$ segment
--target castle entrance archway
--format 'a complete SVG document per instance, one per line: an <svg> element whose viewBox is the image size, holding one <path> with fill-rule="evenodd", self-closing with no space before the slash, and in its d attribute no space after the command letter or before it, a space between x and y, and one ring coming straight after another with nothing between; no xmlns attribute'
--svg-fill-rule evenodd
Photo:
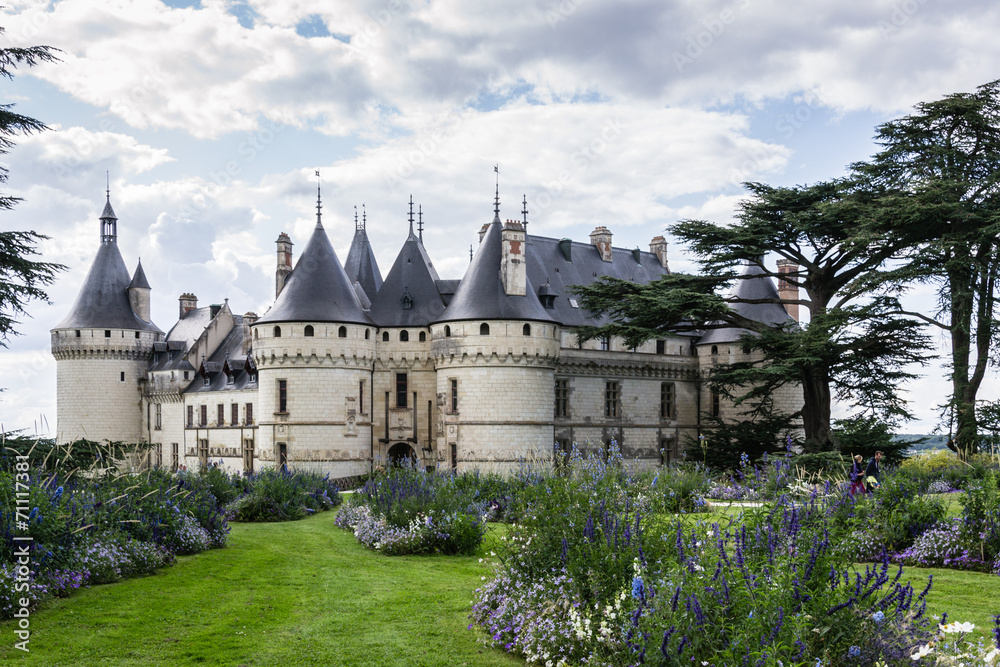
<svg viewBox="0 0 1000 667"><path fill-rule="evenodd" d="M395 466L407 464L415 465L417 461L416 453L410 445L406 443L400 442L391 446L388 452L388 458L389 464Z"/></svg>

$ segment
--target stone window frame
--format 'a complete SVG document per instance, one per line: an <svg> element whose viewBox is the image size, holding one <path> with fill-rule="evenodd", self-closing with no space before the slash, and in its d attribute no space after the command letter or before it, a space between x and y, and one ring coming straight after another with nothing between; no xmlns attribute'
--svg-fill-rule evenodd
<svg viewBox="0 0 1000 667"><path fill-rule="evenodd" d="M554 389L554 418L570 418L570 389L569 378L556 378Z"/></svg>
<svg viewBox="0 0 1000 667"><path fill-rule="evenodd" d="M666 420L672 420L676 419L676 384L673 382L661 382L660 391L660 418Z"/></svg>
<svg viewBox="0 0 1000 667"><path fill-rule="evenodd" d="M604 417L611 419L620 419L622 416L622 409L621 382L618 380L607 380L605 386L605 396Z"/></svg>

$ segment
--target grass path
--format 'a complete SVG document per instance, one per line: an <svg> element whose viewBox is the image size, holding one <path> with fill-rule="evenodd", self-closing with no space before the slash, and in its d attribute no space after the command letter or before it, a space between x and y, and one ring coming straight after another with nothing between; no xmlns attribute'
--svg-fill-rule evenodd
<svg viewBox="0 0 1000 667"><path fill-rule="evenodd" d="M154 576L81 590L69 598L51 602L32 615L31 654L13 649L13 623L3 622L0 663L51 667L219 665L252 667L422 665L524 665L519 661L478 644L479 633L467 630L470 598L486 569L473 557L384 557L362 548L350 533L333 526L334 512L327 512L302 521L279 524L234 524L228 548L183 558Z"/></svg>

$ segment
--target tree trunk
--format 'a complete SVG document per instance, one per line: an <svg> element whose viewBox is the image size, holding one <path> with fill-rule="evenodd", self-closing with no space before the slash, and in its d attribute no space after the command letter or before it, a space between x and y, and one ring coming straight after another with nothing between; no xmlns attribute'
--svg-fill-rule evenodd
<svg viewBox="0 0 1000 667"><path fill-rule="evenodd" d="M804 369L802 382L803 400L802 414L805 439L805 449L809 452L815 452L833 449L833 443L831 439L831 395L829 378L827 374L820 369Z"/></svg>
<svg viewBox="0 0 1000 667"><path fill-rule="evenodd" d="M950 322L952 377L952 408L956 425L956 430L953 438L956 450L963 458L977 452L977 425L975 413L976 388L969 378L971 346L971 335L974 305L974 297L971 289L972 273L971 258L964 254L959 257L952 257L947 269L950 286Z"/></svg>

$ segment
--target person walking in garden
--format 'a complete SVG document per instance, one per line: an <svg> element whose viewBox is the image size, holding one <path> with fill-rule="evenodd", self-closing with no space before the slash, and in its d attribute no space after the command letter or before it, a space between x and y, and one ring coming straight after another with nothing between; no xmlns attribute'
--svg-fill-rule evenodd
<svg viewBox="0 0 1000 667"><path fill-rule="evenodd" d="M881 482L881 474L880 461L884 453L879 450L869 462L865 471L866 488L869 493L879 486Z"/></svg>
<svg viewBox="0 0 1000 667"><path fill-rule="evenodd" d="M852 495L865 494L865 470L864 459L859 453L853 456L853 462L849 478L851 482L851 486L850 490Z"/></svg>

